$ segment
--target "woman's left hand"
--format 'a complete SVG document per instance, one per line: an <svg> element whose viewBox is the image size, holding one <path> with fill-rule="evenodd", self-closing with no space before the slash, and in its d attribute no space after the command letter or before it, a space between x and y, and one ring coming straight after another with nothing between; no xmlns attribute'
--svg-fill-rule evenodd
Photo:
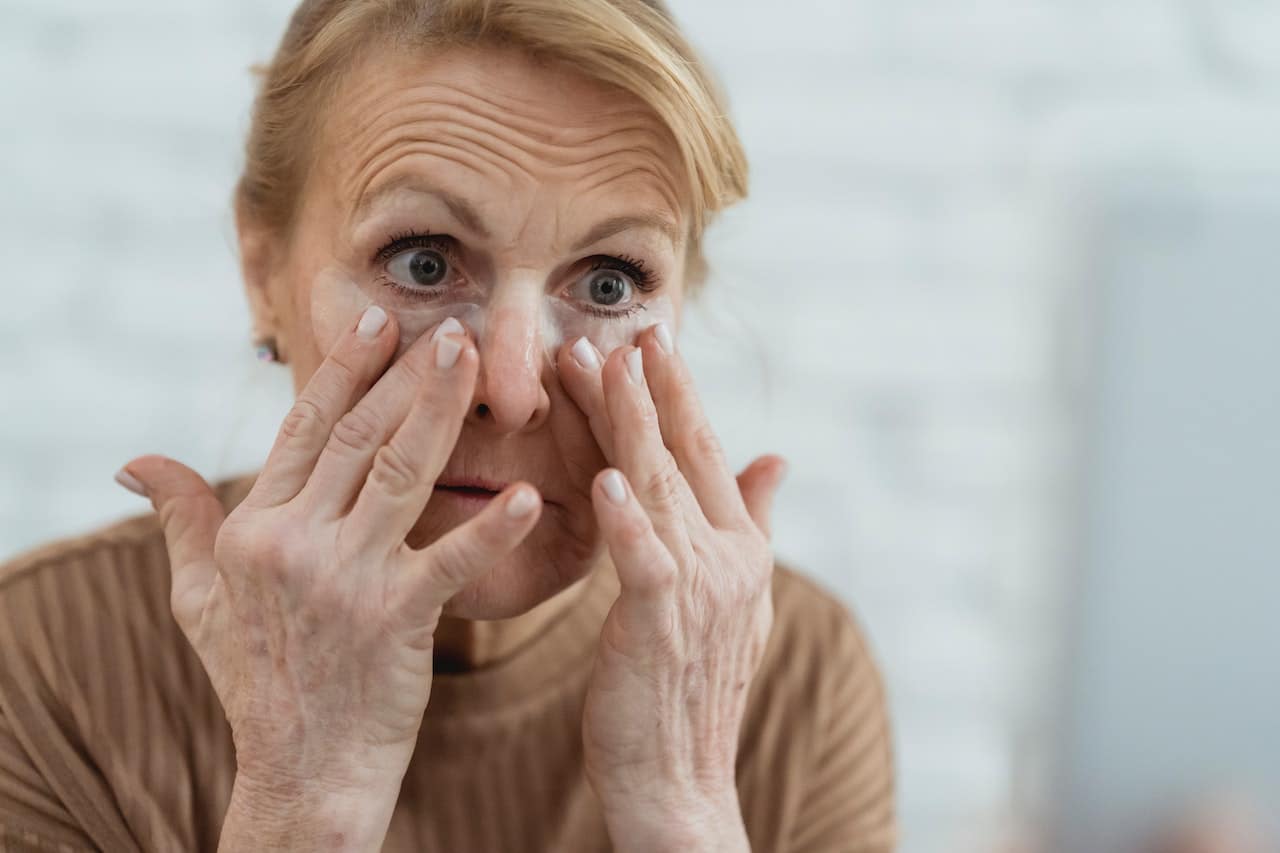
<svg viewBox="0 0 1280 853"><path fill-rule="evenodd" d="M583 724L586 774L602 803L615 850L748 850L736 792L735 767L739 733L750 683L758 667L772 623L772 556L768 535L768 513L785 465L779 457L760 457L735 479L695 394L689 372L672 345L668 329L655 327L640 334L636 347L621 347L604 360L585 338L563 348L558 360L562 385L586 415L595 438L612 466L596 475L591 491L595 514L620 580L620 594L605 622L585 704Z"/></svg>

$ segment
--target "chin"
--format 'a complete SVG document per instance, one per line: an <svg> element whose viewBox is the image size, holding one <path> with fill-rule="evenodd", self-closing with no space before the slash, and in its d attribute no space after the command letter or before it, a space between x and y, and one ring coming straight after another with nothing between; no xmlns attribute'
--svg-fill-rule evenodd
<svg viewBox="0 0 1280 853"><path fill-rule="evenodd" d="M474 620L502 620L520 616L563 591L590 573L605 549L595 530L576 530L573 522L582 513L569 513L562 507L546 504L534 529L514 551L450 599L443 609L444 616ZM433 541L450 528L465 521L466 517L442 518L453 513L440 511L429 502L418 530L423 532L422 542Z"/></svg>

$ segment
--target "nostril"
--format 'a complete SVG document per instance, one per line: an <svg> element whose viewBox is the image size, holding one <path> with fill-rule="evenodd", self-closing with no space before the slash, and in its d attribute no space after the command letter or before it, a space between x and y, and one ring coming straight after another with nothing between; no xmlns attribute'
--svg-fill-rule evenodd
<svg viewBox="0 0 1280 853"><path fill-rule="evenodd" d="M476 405L475 412L477 417L482 418L486 417L489 413L489 407L485 404L481 403Z"/></svg>

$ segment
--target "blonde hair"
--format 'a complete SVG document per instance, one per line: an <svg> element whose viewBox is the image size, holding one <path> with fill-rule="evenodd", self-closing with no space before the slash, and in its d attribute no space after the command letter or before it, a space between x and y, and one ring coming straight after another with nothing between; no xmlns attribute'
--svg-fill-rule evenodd
<svg viewBox="0 0 1280 853"><path fill-rule="evenodd" d="M686 282L694 287L706 277L706 265L701 248L702 233L716 213L747 196L748 169L745 152L728 116L724 93L677 26L662 0L301 0L272 60L260 73L261 86L255 100L246 147L246 165L236 189L236 210L256 223L283 234L290 232L310 157L307 141L317 137L326 103L339 84L340 74L371 46L388 41L410 47L442 48L454 45L488 43L518 47L539 58L566 60L582 75L629 92L649 107L671 132L681 155L691 203Z"/></svg>

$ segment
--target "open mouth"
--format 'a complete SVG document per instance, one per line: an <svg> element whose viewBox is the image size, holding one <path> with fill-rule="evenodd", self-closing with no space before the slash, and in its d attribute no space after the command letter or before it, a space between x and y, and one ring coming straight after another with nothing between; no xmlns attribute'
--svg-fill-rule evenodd
<svg viewBox="0 0 1280 853"><path fill-rule="evenodd" d="M462 497L484 500L490 499L496 496L498 492L494 490L471 486L446 486L437 484L436 490Z"/></svg>
<svg viewBox="0 0 1280 853"><path fill-rule="evenodd" d="M435 484L435 491L456 498L468 501L486 502L497 496L507 484L499 482L494 482L472 477L443 477Z"/></svg>

